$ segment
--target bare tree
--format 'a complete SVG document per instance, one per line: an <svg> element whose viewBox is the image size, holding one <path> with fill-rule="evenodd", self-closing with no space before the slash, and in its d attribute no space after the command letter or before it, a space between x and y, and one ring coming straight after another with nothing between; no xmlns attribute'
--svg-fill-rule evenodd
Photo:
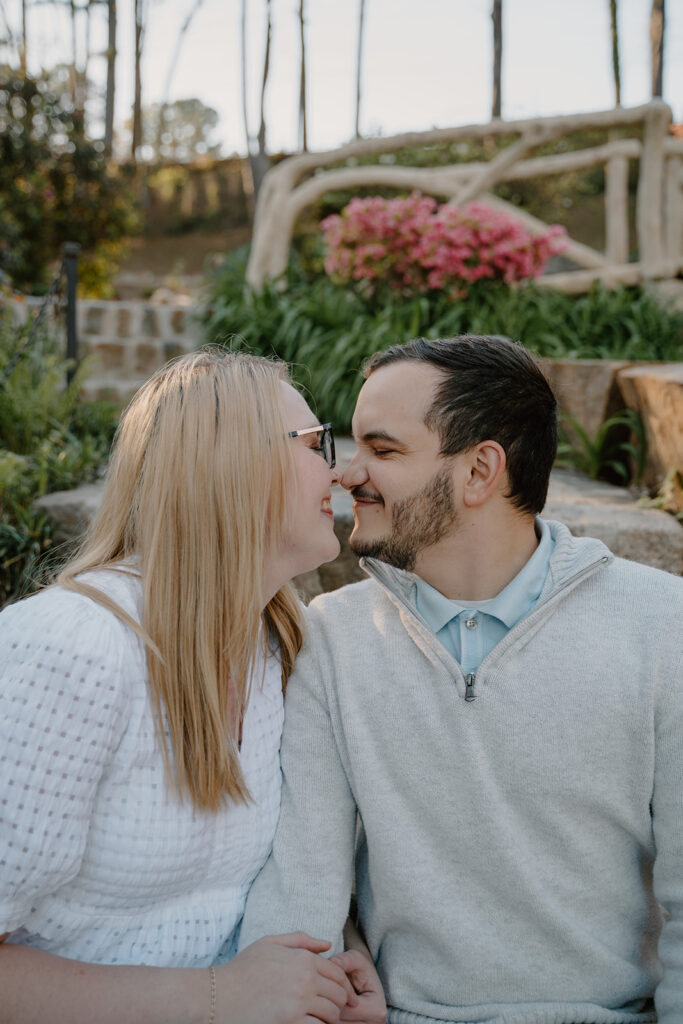
<svg viewBox="0 0 683 1024"><path fill-rule="evenodd" d="M365 0L360 0L359 13L359 24L356 67L356 95L355 118L355 137L360 139L360 122L361 88L362 54L364 35Z"/></svg>
<svg viewBox="0 0 683 1024"><path fill-rule="evenodd" d="M248 155L251 150L251 141L249 129L247 85L247 35L246 31L247 19L247 0L242 0L240 33L241 53L242 89L243 113L244 129L247 148Z"/></svg>
<svg viewBox="0 0 683 1024"><path fill-rule="evenodd" d="M502 0L493 0L493 4L491 16L493 25L493 78L492 101L492 119L499 119L501 115L501 85L503 41L502 18Z"/></svg>
<svg viewBox="0 0 683 1024"><path fill-rule="evenodd" d="M22 30L21 43L19 51L20 63L20 67L23 75L26 75L27 69L27 14L28 0L21 0L22 26Z"/></svg>
<svg viewBox="0 0 683 1024"><path fill-rule="evenodd" d="M665 30L665 0L653 0L651 11L650 26L652 81L652 97L662 97L663 93L664 36Z"/></svg>
<svg viewBox="0 0 683 1024"><path fill-rule="evenodd" d="M104 149L107 156L111 156L113 143L114 110L115 92L116 61L117 51L116 45L117 15L116 0L107 0L108 32L108 41L106 53L107 67L105 106Z"/></svg>
<svg viewBox="0 0 683 1024"><path fill-rule="evenodd" d="M304 0L300 0L299 9L300 43L300 81L299 104L299 148L306 152L307 148L306 94L306 76L304 14Z"/></svg>
<svg viewBox="0 0 683 1024"><path fill-rule="evenodd" d="M249 162L253 181L254 197L258 195L263 178L269 166L266 143L265 98L270 65L270 55L272 28L271 0L266 0L266 37L260 103L260 122L256 142L257 147L254 151L254 141L249 130L249 124L247 94L247 45L246 40L247 0L242 0L241 31L243 112Z"/></svg>
<svg viewBox="0 0 683 1024"><path fill-rule="evenodd" d="M134 163L137 158L137 154L142 142L142 96L141 65L144 36L144 0L134 0L134 91L131 148L131 158Z"/></svg>
<svg viewBox="0 0 683 1024"><path fill-rule="evenodd" d="M266 39L260 101L260 120L257 138L258 149L252 162L252 172L254 179L255 194L258 194L262 180L268 168L268 160L266 142L265 102L267 83L270 67L270 57L272 26L272 0L266 0Z"/></svg>
<svg viewBox="0 0 683 1024"><path fill-rule="evenodd" d="M70 17L71 39L71 57L72 55L70 70L70 88L73 105L75 110L81 109L80 99L78 85L77 41L77 6L74 0L68 0L68 4Z"/></svg>
<svg viewBox="0 0 683 1024"><path fill-rule="evenodd" d="M204 0L195 0L180 28L168 68L162 94L162 100L159 106L158 120L156 130L155 148L157 153L161 152L162 144L162 137L164 130L164 122L169 101L172 78L177 65L184 40L194 18L203 5Z"/></svg>
<svg viewBox="0 0 683 1024"><path fill-rule="evenodd" d="M611 47L612 57L612 67L615 91L615 106L621 106L621 82L620 65L617 0L609 0L610 14Z"/></svg>

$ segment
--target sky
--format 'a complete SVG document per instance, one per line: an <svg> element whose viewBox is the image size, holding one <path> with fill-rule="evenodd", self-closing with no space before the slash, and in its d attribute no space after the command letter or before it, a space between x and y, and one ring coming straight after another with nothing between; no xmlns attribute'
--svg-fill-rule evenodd
<svg viewBox="0 0 683 1024"><path fill-rule="evenodd" d="M360 131L366 137L490 120L492 63L491 0L366 0ZM507 120L604 109L614 106L608 0L504 0L502 114ZM349 141L354 131L359 0L305 0L308 144L311 150L329 149ZM241 0L204 0L188 32L171 81L170 100L197 96L221 115L214 137L224 155L246 151L242 103L240 43ZM272 0L271 68L266 99L267 142L269 151L293 151L298 143L299 48L298 0ZM143 104L161 101L179 28L197 0L147 0L148 24L143 57ZM650 94L649 0L618 0L623 106L635 106L648 101ZM43 5L28 12L29 67L49 66L71 52L68 14ZM678 122L683 121L683 0L669 0L667 7L664 95ZM248 102L251 135L257 132L265 31L265 0L247 0ZM133 87L133 0L118 0L119 17L116 118L119 129L130 116ZM106 19L104 3L91 22L93 53L106 48ZM20 0L0 0L0 35L6 20L16 33L20 22ZM92 76L104 83L105 61L102 56L92 60Z"/></svg>

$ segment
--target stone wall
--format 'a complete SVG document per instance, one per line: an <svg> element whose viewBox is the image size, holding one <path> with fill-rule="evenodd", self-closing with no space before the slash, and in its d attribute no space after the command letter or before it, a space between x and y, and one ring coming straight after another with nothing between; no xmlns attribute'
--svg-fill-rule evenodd
<svg viewBox="0 0 683 1024"><path fill-rule="evenodd" d="M84 385L84 392L87 398L108 397L123 402L157 369L171 358L196 349L202 342L202 333L196 308L185 305L162 305L143 302L113 302L87 300L79 302L77 322L80 356L89 360L91 372Z"/></svg>

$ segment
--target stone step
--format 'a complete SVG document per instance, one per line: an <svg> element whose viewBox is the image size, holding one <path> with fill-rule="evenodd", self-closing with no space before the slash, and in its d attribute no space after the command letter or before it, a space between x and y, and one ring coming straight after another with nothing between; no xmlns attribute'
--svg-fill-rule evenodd
<svg viewBox="0 0 683 1024"><path fill-rule="evenodd" d="M576 536L591 536L602 540L616 555L683 576L683 526L672 516L660 510L637 507L634 497L625 489L594 481L568 470L554 469L551 474L549 494L543 514L547 518L564 522ZM352 497L342 487L333 487L332 504L335 517L335 528L343 549L335 561L297 578L297 585L306 599L365 577L348 545L348 538L353 526ZM98 483L46 496L35 503L54 519L54 543L71 540L79 536L100 504L102 485ZM336 442L338 463L342 471L353 455L354 445L350 439L340 438Z"/></svg>
<svg viewBox="0 0 683 1024"><path fill-rule="evenodd" d="M543 513L545 518L558 520L566 524L575 536L591 536L602 540L615 555L655 567L679 575L683 575L683 526L672 516L662 510L637 507L635 498L627 489L596 481L566 469L554 469L551 474L548 498ZM348 544L348 538L353 526L352 497L342 487L334 487L332 491L332 504L335 517L335 529L342 545L341 553L335 561L299 579L307 598L364 577ZM342 471L348 464L356 447L349 438L336 438L337 465Z"/></svg>

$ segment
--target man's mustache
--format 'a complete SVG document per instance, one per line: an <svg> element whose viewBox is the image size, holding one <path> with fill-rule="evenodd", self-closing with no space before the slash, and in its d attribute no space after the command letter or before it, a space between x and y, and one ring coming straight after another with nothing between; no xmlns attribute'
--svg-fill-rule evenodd
<svg viewBox="0 0 683 1024"><path fill-rule="evenodd" d="M373 501L384 504L382 497L367 490L361 486L353 487L350 492L354 499Z"/></svg>

